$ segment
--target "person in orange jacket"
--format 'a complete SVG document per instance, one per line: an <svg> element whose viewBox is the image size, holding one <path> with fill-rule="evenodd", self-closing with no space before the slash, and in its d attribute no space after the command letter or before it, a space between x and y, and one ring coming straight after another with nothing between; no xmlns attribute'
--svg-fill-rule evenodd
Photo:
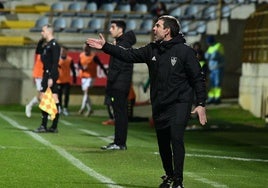
<svg viewBox="0 0 268 188"><path fill-rule="evenodd" d="M93 113L90 97L88 93L90 88L92 87L96 78L97 74L97 65L99 65L103 71L107 74L106 70L97 55L93 52L92 53L91 47L90 47L85 43L83 47L83 52L80 53L79 58L78 67L79 65L79 75L81 79L81 87L83 92L83 96L82 103L80 109L78 113L81 114L85 114L83 115L88 116Z"/></svg>
<svg viewBox="0 0 268 188"><path fill-rule="evenodd" d="M62 46L61 49L61 53L60 57L58 71L59 69L59 77L57 81L58 87L58 89L59 103L62 110L63 115L68 116L69 114L68 109L69 101L69 97L70 93L71 83L76 83L76 73L74 64L73 60L68 54L68 49L66 46ZM62 100L63 92L65 96L64 99L64 104L61 103L63 103ZM72 76L71 74L72 72Z"/></svg>
<svg viewBox="0 0 268 188"><path fill-rule="evenodd" d="M32 77L34 81L37 92L37 95L34 96L26 106L25 109L25 113L28 118L32 117L31 116L31 113L32 107L38 104L39 104L40 100L41 90L41 83L43 75L43 64L41 58L41 54L40 48L44 45L45 41L44 39L40 39L37 45L35 52L35 59L32 71Z"/></svg>

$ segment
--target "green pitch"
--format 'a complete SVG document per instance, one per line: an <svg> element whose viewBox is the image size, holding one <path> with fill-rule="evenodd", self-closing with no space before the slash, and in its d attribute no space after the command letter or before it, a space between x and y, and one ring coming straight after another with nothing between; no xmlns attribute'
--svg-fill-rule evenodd
<svg viewBox="0 0 268 188"><path fill-rule="evenodd" d="M70 108L71 115L67 117L61 116L59 124L59 133L55 134L47 133L38 134L31 132L40 125L40 111L35 107L31 118L26 118L23 106L0 106L0 187L7 188L14 188L18 187L27 188L100 188L104 187L131 188L157 188L161 181L160 177L164 174L161 165L154 129L150 127L148 122L130 122L127 145L129 150L123 151L101 151L100 147L112 141L114 126L104 126L100 123L108 118L103 106L94 107L96 112L88 118L76 115L77 107ZM210 106L207 110L209 124L204 128L200 127L194 118L190 121L185 134L186 153L184 177L184 183L186 188L208 188L212 187L229 188L263 188L268 187L268 130L263 120L254 117L248 112L243 110L235 104L214 108Z"/></svg>

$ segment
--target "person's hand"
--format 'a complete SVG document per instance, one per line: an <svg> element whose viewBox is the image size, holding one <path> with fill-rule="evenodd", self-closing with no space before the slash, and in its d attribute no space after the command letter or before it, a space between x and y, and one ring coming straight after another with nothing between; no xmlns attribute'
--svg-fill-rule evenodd
<svg viewBox="0 0 268 188"><path fill-rule="evenodd" d="M88 38L86 42L90 47L98 49L101 49L105 43L106 42L102 34L99 34L99 39L89 38Z"/></svg>
<svg viewBox="0 0 268 188"><path fill-rule="evenodd" d="M190 113L195 114L197 114L199 119L200 124L204 126L207 122L206 111L205 107L199 106L198 106Z"/></svg>

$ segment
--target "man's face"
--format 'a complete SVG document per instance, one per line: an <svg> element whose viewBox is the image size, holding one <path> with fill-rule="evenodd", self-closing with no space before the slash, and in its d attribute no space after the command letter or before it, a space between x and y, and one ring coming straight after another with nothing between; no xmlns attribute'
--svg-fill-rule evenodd
<svg viewBox="0 0 268 188"><path fill-rule="evenodd" d="M155 41L162 41L166 39L164 38L168 35L169 29L167 28L164 29L164 24L163 26L164 21L162 20L158 20L155 24L153 28L154 38Z"/></svg>
<svg viewBox="0 0 268 188"><path fill-rule="evenodd" d="M112 23L109 30L111 35L113 38L117 38L122 35L122 28L116 26L116 24Z"/></svg>
<svg viewBox="0 0 268 188"><path fill-rule="evenodd" d="M48 30L47 26L43 26L42 29L41 33L42 37L42 38L47 39L48 34Z"/></svg>

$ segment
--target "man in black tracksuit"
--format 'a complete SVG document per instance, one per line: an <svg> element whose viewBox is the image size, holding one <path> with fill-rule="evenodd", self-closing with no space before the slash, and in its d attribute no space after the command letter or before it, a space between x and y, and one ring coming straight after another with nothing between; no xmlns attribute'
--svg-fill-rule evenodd
<svg viewBox="0 0 268 188"><path fill-rule="evenodd" d="M100 49L109 54L128 62L133 63L145 62L149 70L152 109L155 125L159 149L163 167L166 174L162 177L163 181L159 187L161 188L170 187L171 183L173 188L183 188L183 169L185 153L184 142L184 131L188 121L191 111L194 93L196 94L196 106L192 112L198 115L200 124L205 125L207 121L205 109L206 92L205 83L205 78L202 72L194 51L192 48L185 44L185 40L183 36L180 32L180 25L178 20L171 16L166 15L158 18L153 28L154 38L154 42L150 43L143 47L136 49L130 49L126 50L122 48L106 43L102 35L100 35L100 39L87 38L87 43L94 48Z"/></svg>
<svg viewBox="0 0 268 188"><path fill-rule="evenodd" d="M41 84L41 98L48 86L51 89L58 111L54 119L53 118L52 126L48 129L47 130L48 113L42 110L42 118L40 127L39 127L33 132L40 133L47 132L56 133L58 132L57 125L58 125L59 113L59 109L58 90L56 81L57 81L59 75L58 70L58 65L60 54L60 47L56 40L54 38L52 25L46 25L42 27L42 29L41 34L43 39L47 40L46 41L44 46L39 45L39 49L41 52L41 59L43 63L43 76Z"/></svg>
<svg viewBox="0 0 268 188"><path fill-rule="evenodd" d="M106 101L107 105L111 104L113 109L115 124L114 142L106 146L101 147L101 149L108 150L127 150L126 142L127 138L128 120L128 116L127 99L130 88L131 82L132 82L133 64L129 64L115 57L111 56L109 66L107 79L106 96ZM114 43L116 46L120 46L126 48L130 48L136 43L136 39L135 35L132 30L125 33L126 23L122 20L112 20L111 22L110 31L111 36L115 39Z"/></svg>

